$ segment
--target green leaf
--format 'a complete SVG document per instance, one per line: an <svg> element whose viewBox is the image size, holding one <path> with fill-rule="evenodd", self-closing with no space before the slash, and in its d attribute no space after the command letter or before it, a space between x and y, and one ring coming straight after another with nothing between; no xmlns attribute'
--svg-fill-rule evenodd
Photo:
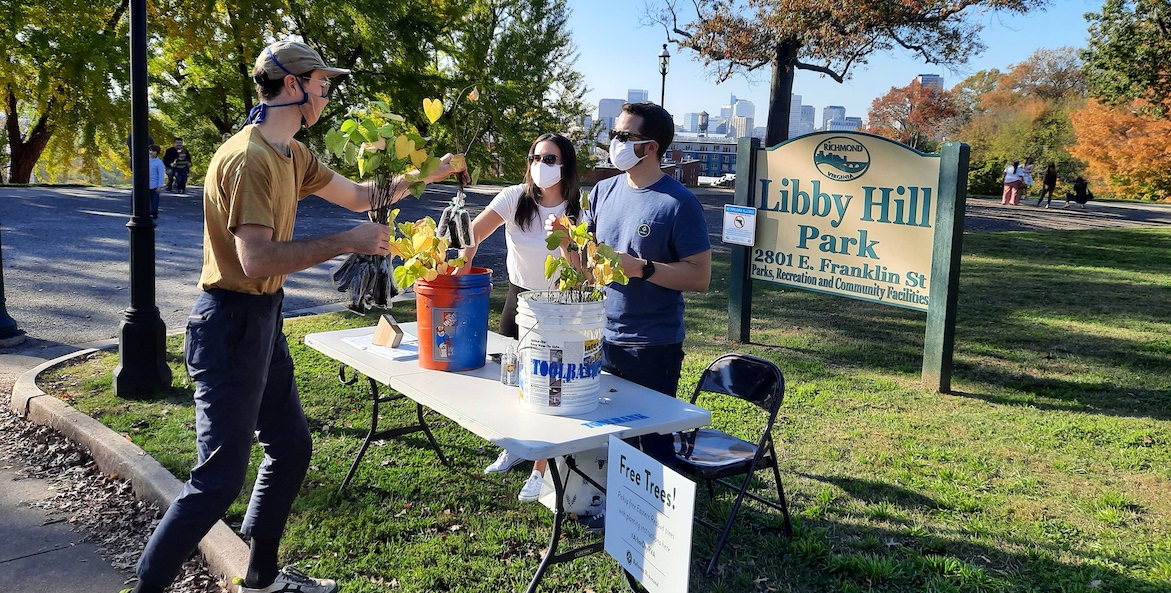
<svg viewBox="0 0 1171 593"><path fill-rule="evenodd" d="M421 181L410 184L410 193L416 198L420 198L424 192L426 184Z"/></svg>
<svg viewBox="0 0 1171 593"><path fill-rule="evenodd" d="M378 134L384 138L389 140L395 137L395 126L390 124L386 124L378 129Z"/></svg>
<svg viewBox="0 0 1171 593"><path fill-rule="evenodd" d="M394 268L393 273L394 279L396 284L404 289L412 285L414 281L414 277L408 270L406 265L401 265Z"/></svg>
<svg viewBox="0 0 1171 593"><path fill-rule="evenodd" d="M567 236L564 230L556 230L549 234L546 239L547 250L556 250Z"/></svg>
<svg viewBox="0 0 1171 593"><path fill-rule="evenodd" d="M470 183L473 185L477 185L482 172L480 166L476 165L472 170L470 176Z"/></svg>
<svg viewBox="0 0 1171 593"><path fill-rule="evenodd" d="M375 108L380 111L387 112L391 109L389 104L380 100L376 100L370 103Z"/></svg>
<svg viewBox="0 0 1171 593"><path fill-rule="evenodd" d="M367 159L367 170L373 171L378 169L382 162L382 155L375 153Z"/></svg>
<svg viewBox="0 0 1171 593"><path fill-rule="evenodd" d="M358 154L358 144L352 143L348 143L345 148L345 160L352 163L356 161Z"/></svg>
<svg viewBox="0 0 1171 593"><path fill-rule="evenodd" d="M544 273L546 278L552 278L556 272L558 267L558 260L552 254L548 254L544 266Z"/></svg>
<svg viewBox="0 0 1171 593"><path fill-rule="evenodd" d="M425 177L435 171L440 166L441 162L440 158L433 156L429 156L420 167L420 176Z"/></svg>
<svg viewBox="0 0 1171 593"><path fill-rule="evenodd" d="M379 139L377 124L368 119L362 122L359 127L362 137L367 142L373 142Z"/></svg>
<svg viewBox="0 0 1171 593"><path fill-rule="evenodd" d="M360 156L357 160L357 164L359 172L359 177L365 177L366 172L368 167L368 163L369 159Z"/></svg>
<svg viewBox="0 0 1171 593"><path fill-rule="evenodd" d="M358 126L358 122L353 119L347 119L341 123L340 129L342 133L348 135L355 131Z"/></svg>
<svg viewBox="0 0 1171 593"><path fill-rule="evenodd" d="M424 147L428 143L428 139L423 137L417 133L413 132L407 133L407 137L413 141L416 148L420 148Z"/></svg>

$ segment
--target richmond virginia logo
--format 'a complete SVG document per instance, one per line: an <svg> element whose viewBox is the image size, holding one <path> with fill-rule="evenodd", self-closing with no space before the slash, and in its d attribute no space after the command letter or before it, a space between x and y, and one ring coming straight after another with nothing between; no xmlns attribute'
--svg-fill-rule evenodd
<svg viewBox="0 0 1171 593"><path fill-rule="evenodd" d="M846 137L831 137L818 144L814 150L813 159L814 164L820 173L830 180L845 182L860 178L868 169L870 165L870 155L865 146L859 141Z"/></svg>

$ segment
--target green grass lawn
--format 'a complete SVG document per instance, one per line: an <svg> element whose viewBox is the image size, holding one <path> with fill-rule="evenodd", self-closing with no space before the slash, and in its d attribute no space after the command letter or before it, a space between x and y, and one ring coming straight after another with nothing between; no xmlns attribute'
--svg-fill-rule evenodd
<svg viewBox="0 0 1171 593"><path fill-rule="evenodd" d="M780 536L778 515L749 505L712 576L702 574L715 537L696 528L691 591L791 591L1171 591L1171 312L1171 229L978 234L965 237L952 395L936 394L919 386L925 314L852 300L756 285L751 345L726 340L728 261L717 256L710 293L688 296L688 349L680 395L687 397L705 363L724 351L739 350L777 361L789 387L777 428L785 484L794 518L794 538ZM343 591L523 591L546 546L551 515L544 507L514 499L527 471L489 478L480 472L498 451L441 416L433 420L452 467L441 466L421 435L378 443L369 451L349 490L338 495L338 487L368 425L368 398L363 385L341 386L334 362L302 346L306 333L372 324L376 318L334 314L287 321L300 389L316 440L315 456L283 544L282 559L341 581ZM182 478L193 464L193 413L177 337L167 341L176 379L170 391L149 402L117 400L111 390L115 354L100 354L42 377L42 387L127 435ZM604 554L552 568L545 581L547 591L622 591L618 564ZM751 411L709 404L717 421L748 432L761 422ZM731 497L711 503L699 487L698 512L725 514ZM411 409L386 410L383 425L409 421ZM227 518L237 524L244 510L245 492ZM409 304L393 312L400 321L414 317ZM771 478L761 473L761 488L771 488Z"/></svg>

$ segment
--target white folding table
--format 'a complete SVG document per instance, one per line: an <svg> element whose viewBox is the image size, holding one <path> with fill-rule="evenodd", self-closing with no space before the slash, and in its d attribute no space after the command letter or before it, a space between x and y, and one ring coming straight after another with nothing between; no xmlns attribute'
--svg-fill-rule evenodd
<svg viewBox="0 0 1171 593"><path fill-rule="evenodd" d="M572 454L605 446L610 435L624 439L652 433L666 434L708 425L711 417L709 411L606 373L601 374L600 404L593 412L571 416L555 416L532 413L521 408L518 387L503 385L499 380L499 364L491 361L479 369L463 372L444 372L419 368L416 360L404 358L393 360L355 346L354 342L374 333L373 327L310 334L305 337L306 345L343 364L338 376L345 382L344 366L350 366L369 379L373 404L371 428L341 487L350 481L364 452L372 440L423 430L444 463L448 462L424 421L424 408L430 408L477 435L525 459L550 459L548 467L556 490L553 531L550 546L528 588L529 593L535 592L547 567L602 551L602 540L559 554L557 550L566 513L563 508L565 479L558 475L555 457L566 456L569 468L593 483L572 461ZM419 425L377 432L378 404L405 397L415 401ZM490 331L488 353L502 352L505 339ZM402 395L379 396L379 384L397 391ZM406 334L415 335L415 323L400 324Z"/></svg>

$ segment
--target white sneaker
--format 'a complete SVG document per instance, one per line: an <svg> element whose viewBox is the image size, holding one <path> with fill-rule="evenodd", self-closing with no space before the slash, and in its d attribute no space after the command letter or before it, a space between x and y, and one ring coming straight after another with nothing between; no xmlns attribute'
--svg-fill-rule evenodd
<svg viewBox="0 0 1171 593"><path fill-rule="evenodd" d="M240 593L336 593L338 589L335 581L328 579L316 579L308 576L293 567L284 567L278 574L273 584L263 588L252 588L244 586L239 587Z"/></svg>
<svg viewBox="0 0 1171 593"><path fill-rule="evenodd" d="M522 458L512 455L507 449L503 450L495 461L484 469L484 474L504 473L508 471L523 460Z"/></svg>
<svg viewBox="0 0 1171 593"><path fill-rule="evenodd" d="M520 502L532 502L537 501L540 495L543 481L543 475L541 472L534 470L526 481L517 497Z"/></svg>

